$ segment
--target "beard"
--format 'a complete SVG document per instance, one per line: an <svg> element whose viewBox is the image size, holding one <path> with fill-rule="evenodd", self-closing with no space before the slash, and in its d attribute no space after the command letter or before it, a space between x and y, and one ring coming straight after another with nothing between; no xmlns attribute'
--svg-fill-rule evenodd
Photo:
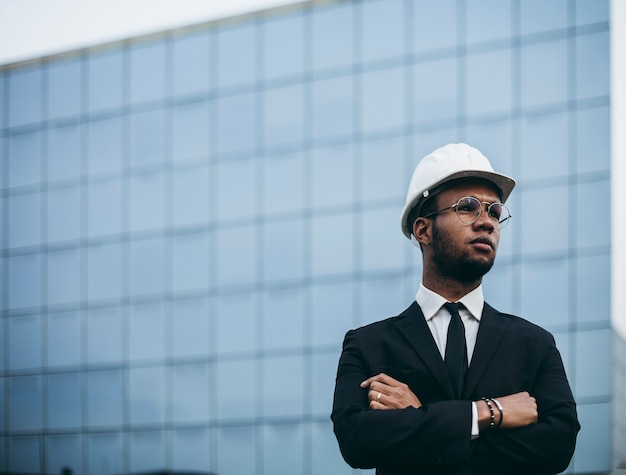
<svg viewBox="0 0 626 475"><path fill-rule="evenodd" d="M461 251L452 244L453 241L447 233L441 231L434 220L433 225L432 250L433 260L440 274L466 284L479 282L486 273L492 268L495 258L495 252L490 258L486 259L484 257L470 255L468 252Z"/></svg>

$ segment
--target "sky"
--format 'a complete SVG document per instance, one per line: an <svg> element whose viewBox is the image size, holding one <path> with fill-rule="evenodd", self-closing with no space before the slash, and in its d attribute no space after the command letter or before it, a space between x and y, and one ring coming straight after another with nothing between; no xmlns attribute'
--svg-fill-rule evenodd
<svg viewBox="0 0 626 475"><path fill-rule="evenodd" d="M16 62L149 33L267 8L295 2L297 0L0 0L0 65Z"/></svg>

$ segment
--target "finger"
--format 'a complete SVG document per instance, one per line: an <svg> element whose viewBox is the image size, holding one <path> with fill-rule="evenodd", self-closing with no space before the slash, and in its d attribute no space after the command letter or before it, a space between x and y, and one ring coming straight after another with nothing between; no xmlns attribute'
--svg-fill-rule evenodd
<svg viewBox="0 0 626 475"><path fill-rule="evenodd" d="M361 383L360 382L360 387L365 388L365 387L369 387L374 381L379 381L382 377L387 376L383 373L380 373L367 379Z"/></svg>
<svg viewBox="0 0 626 475"><path fill-rule="evenodd" d="M363 388L370 386L374 382L380 382L389 386L394 386L403 383L391 377L384 373L380 373L371 377L361 383L360 386Z"/></svg>

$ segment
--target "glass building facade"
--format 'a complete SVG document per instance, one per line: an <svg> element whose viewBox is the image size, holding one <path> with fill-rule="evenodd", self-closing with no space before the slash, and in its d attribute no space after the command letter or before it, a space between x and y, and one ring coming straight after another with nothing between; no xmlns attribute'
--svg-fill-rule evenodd
<svg viewBox="0 0 626 475"><path fill-rule="evenodd" d="M503 234L497 264L485 280L485 298L499 310L518 314L549 329L556 336L578 404L582 429L568 474L608 473L614 465L611 322L609 0L356 0L308 2L2 67L0 73L0 472L59 473L64 467L90 475L190 469L222 475L357 474L341 460L329 418L337 360L346 330L401 312L414 297L421 275L421 255L400 232L399 217L410 175L420 157L444 143L465 141L479 148L499 170L519 180L509 203L514 218Z"/></svg>

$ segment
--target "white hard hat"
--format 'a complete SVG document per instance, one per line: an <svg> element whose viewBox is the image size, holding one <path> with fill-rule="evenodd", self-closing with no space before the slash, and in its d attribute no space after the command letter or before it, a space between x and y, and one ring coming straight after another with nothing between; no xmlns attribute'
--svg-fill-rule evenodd
<svg viewBox="0 0 626 475"><path fill-rule="evenodd" d="M401 217L402 231L407 238L411 239L413 223L408 222L409 216L413 208L419 210L428 197L433 195L433 190L446 182L463 178L481 178L492 182L499 190L502 202L506 201L515 185L515 180L509 177L495 172L489 161L479 150L464 143L446 145L425 156L417 165L412 176Z"/></svg>

